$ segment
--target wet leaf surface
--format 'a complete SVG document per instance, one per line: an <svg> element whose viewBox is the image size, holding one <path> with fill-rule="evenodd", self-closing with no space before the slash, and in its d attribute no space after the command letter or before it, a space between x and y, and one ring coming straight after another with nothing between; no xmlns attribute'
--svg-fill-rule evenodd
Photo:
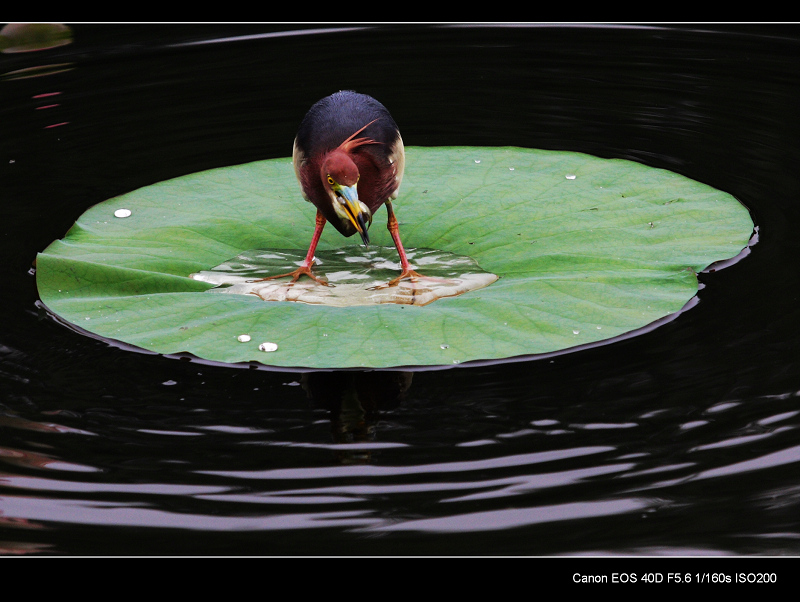
<svg viewBox="0 0 800 602"><path fill-rule="evenodd" d="M254 295L266 301L290 301L338 307L392 303L423 306L443 298L452 297L485 287L497 280L497 275L486 273L470 258L436 250L424 249L405 249L409 258L421 273L419 277L404 279L394 283L401 267L395 247L347 247L337 250L322 251L316 254L314 269L325 285L304 276L295 281L286 275L302 264L306 254L303 250L250 250L212 269L192 274L192 278L217 285L208 292Z"/></svg>

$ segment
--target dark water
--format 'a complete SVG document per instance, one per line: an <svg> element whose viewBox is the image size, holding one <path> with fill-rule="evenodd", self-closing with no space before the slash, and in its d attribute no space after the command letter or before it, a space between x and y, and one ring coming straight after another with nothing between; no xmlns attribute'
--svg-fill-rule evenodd
<svg viewBox="0 0 800 602"><path fill-rule="evenodd" d="M302 35L279 35L269 26L141 27L75 26L73 44L33 53L0 55L2 301L0 309L0 548L6 554L475 555L797 555L800 550L800 251L796 229L800 221L800 29L772 27L387 27ZM734 194L752 211L760 239L748 257L729 268L704 275L699 304L676 319L639 337L546 360L415 373L282 373L228 368L125 351L66 329L39 313L31 262L92 204L152 183L209 168L289 155L296 126L312 102L342 87L370 93L390 107L408 145L506 145L579 151L667 168ZM10 72L34 67L39 77L20 78Z"/></svg>

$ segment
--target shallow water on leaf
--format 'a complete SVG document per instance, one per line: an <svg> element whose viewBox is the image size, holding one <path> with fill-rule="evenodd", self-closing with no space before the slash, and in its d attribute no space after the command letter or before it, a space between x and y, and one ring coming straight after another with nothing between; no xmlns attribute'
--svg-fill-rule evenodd
<svg viewBox="0 0 800 602"><path fill-rule="evenodd" d="M442 298L456 296L488 286L498 279L496 275L481 270L473 259L445 251L426 249L406 249L407 255L412 265L421 276L392 283L401 272L401 265L393 247L344 247L346 248L318 252L314 260L313 270L316 277L323 279L328 284L324 285L304 276L293 283L292 276L284 276L302 264L306 254L301 250L289 249L258 249L245 252L211 269L191 274L191 278L218 285L206 292L217 293L255 295L266 301L288 301L339 307L363 305L376 305L388 303L423 306Z"/></svg>

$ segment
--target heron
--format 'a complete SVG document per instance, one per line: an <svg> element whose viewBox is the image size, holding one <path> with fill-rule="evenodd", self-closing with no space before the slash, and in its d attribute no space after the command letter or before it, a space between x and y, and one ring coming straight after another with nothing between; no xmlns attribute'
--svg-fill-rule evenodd
<svg viewBox="0 0 800 602"><path fill-rule="evenodd" d="M316 102L301 121L293 146L293 166L304 199L316 207L315 227L305 259L295 271L258 280L268 280L290 276L292 284L305 275L322 285L329 286L328 282L311 272L316 249L325 225L329 222L346 238L358 233L366 248L370 241L368 232L375 212L385 205L388 213L387 226L401 261L401 273L386 286L393 286L403 279L414 279L422 277L411 266L399 235L399 225L391 202L397 198L405 167L404 144L397 125L386 107L372 96L351 91L339 91Z"/></svg>

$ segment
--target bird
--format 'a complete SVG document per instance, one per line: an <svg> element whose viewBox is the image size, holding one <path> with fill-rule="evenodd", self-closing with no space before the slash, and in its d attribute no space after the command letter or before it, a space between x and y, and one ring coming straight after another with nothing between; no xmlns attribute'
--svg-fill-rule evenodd
<svg viewBox="0 0 800 602"><path fill-rule="evenodd" d="M314 103L301 122L293 144L292 163L304 199L316 207L315 227L307 253L299 268L294 271L257 280L262 281L291 276L293 284L304 275L325 286L330 284L312 273L316 247L328 221L346 238L358 233L366 248L370 242L368 231L375 213L384 204L388 212L387 226L400 258L402 272L386 286L393 286L403 279L422 278L411 266L399 235L399 228L392 203L397 198L405 167L404 144L397 125L386 107L372 96L347 90L334 93Z"/></svg>

